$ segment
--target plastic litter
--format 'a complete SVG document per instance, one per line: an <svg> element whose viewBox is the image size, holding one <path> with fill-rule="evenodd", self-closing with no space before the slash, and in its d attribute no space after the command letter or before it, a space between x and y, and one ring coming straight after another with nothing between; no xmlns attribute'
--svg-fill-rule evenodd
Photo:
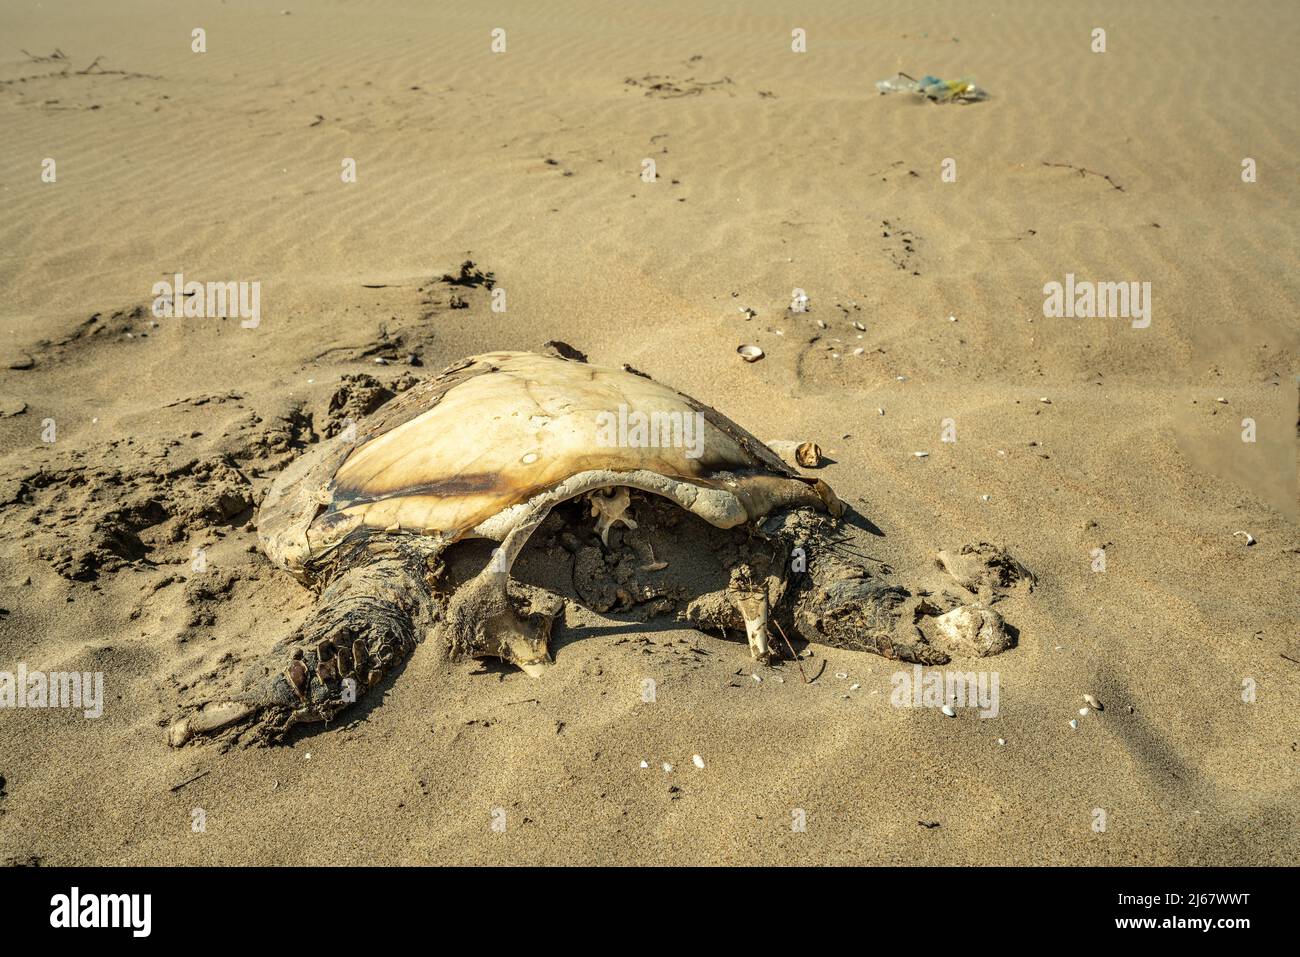
<svg viewBox="0 0 1300 957"><path fill-rule="evenodd" d="M893 77L878 81L875 85L880 94L902 92L920 95L933 102L945 103L954 102L967 103L986 99L988 94L976 85L972 77L965 77L948 81L928 74L918 80L905 73L900 72Z"/></svg>

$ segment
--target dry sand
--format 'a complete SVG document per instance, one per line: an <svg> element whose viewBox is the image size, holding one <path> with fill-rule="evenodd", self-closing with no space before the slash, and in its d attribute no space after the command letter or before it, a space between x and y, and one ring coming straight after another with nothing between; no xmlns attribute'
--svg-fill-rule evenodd
<svg viewBox="0 0 1300 957"><path fill-rule="evenodd" d="M0 608L0 667L105 672L103 718L56 710L0 711L0 859L15 863L893 863L1206 864L1295 862L1298 849L1296 373L1298 124L1282 82L1292 72L1300 8L1289 2L883 4L512 3L487 11L411 2L43 2L0 9L0 343ZM819 681L755 681L744 642L570 613L546 678L450 660L427 641L397 678L335 728L272 749L166 748L162 727L223 663L256 655L300 622L313 597L256 553L251 507L295 448L339 425L328 403L347 374L389 383L492 348L533 349L566 339L603 364L629 363L719 408L761 436L817 439L835 461L820 474L884 532L872 547L906 582L930 581L934 548L981 540L1004 542L1040 581L1013 609L1020 646L976 666L1000 672L999 719L889 707L893 661L813 646ZM151 318L152 283L180 271L194 280L260 281L262 321ZM1044 318L1042 287L1065 277L1152 283L1153 320ZM993 98L966 107L877 96L872 82L896 71L975 76ZM493 313L486 290L436 282L467 258L495 274L509 307ZM768 358L748 366L733 351L742 341L762 345ZM1087 691L1108 707L1068 726ZM811 313L786 311L794 288L808 291ZM790 52L792 28L807 29L808 53ZM1106 27L1108 53L1089 50L1095 26ZM192 28L207 30L207 53L190 52ZM654 706L638 695L646 675L659 682ZM490 52L492 28L507 29L507 52ZM343 158L357 160L357 183L340 182ZM1258 183L1241 182L1244 157L1257 161ZM954 420L958 442L938 441L943 419ZM57 182L41 182L43 158L56 159Z"/></svg>

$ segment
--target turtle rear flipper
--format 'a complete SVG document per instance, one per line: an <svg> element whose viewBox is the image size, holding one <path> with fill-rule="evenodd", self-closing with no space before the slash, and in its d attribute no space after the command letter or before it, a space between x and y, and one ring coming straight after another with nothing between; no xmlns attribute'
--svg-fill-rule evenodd
<svg viewBox="0 0 1300 957"><path fill-rule="evenodd" d="M247 721L256 741L275 742L296 724L328 721L354 703L399 666L434 624L436 606L424 580L425 562L422 555L391 549L385 554L348 564L323 591L309 618L288 638L278 643L248 670L242 690L174 722L168 733L169 744L179 747L195 736L213 734Z"/></svg>

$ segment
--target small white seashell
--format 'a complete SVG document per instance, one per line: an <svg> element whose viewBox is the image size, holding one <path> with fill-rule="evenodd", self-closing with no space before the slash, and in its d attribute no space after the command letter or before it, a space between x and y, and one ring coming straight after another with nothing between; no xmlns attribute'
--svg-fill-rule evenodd
<svg viewBox="0 0 1300 957"><path fill-rule="evenodd" d="M738 347L736 351L747 362L755 362L764 357L764 351L756 345L746 344Z"/></svg>
<svg viewBox="0 0 1300 957"><path fill-rule="evenodd" d="M1240 530L1233 533L1233 537L1241 536L1245 536L1245 545L1248 547L1255 544L1256 540L1250 533Z"/></svg>
<svg viewBox="0 0 1300 957"><path fill-rule="evenodd" d="M673 771L673 767L670 763L664 762L662 768L665 773L670 773Z"/></svg>
<svg viewBox="0 0 1300 957"><path fill-rule="evenodd" d="M1040 397L1038 401L1043 404L1051 404L1050 398L1044 397Z"/></svg>
<svg viewBox="0 0 1300 957"><path fill-rule="evenodd" d="M860 347L853 349L853 355L858 356L862 355L864 353L864 349Z"/></svg>
<svg viewBox="0 0 1300 957"><path fill-rule="evenodd" d="M1103 711L1104 708L1101 702L1094 696L1090 694L1083 694L1083 701L1095 711Z"/></svg>
<svg viewBox="0 0 1300 957"><path fill-rule="evenodd" d="M837 672L835 676L838 679L842 680L847 679L848 675L846 672Z"/></svg>
<svg viewBox="0 0 1300 957"><path fill-rule="evenodd" d="M955 316L951 315L947 318L949 322L956 322L957 320Z"/></svg>
<svg viewBox="0 0 1300 957"><path fill-rule="evenodd" d="M956 716L956 712L952 705L944 704L941 709L942 713L948 717L952 718Z"/></svg>
<svg viewBox="0 0 1300 957"><path fill-rule="evenodd" d="M522 464L530 464L535 463L538 459L537 453L533 452L528 452L521 459Z"/></svg>
<svg viewBox="0 0 1300 957"><path fill-rule="evenodd" d="M985 494L981 496L981 500L985 502L991 501L990 500L991 496L987 494Z"/></svg>
<svg viewBox="0 0 1300 957"><path fill-rule="evenodd" d="M1216 403L1224 404L1228 404L1228 400L1224 397L1221 396L1216 399Z"/></svg>
<svg viewBox="0 0 1300 957"><path fill-rule="evenodd" d="M1003 738L998 738L996 743L1000 746L1004 746L1006 744L1006 740Z"/></svg>
<svg viewBox="0 0 1300 957"><path fill-rule="evenodd" d="M1078 720L1073 719L1068 723L1072 729L1078 729Z"/></svg>
<svg viewBox="0 0 1300 957"><path fill-rule="evenodd" d="M751 674L751 678L757 683L761 683L762 679L759 675L755 674Z"/></svg>
<svg viewBox="0 0 1300 957"><path fill-rule="evenodd" d="M701 755L695 754L692 758L692 762L696 768L703 769L705 766L705 762Z"/></svg>
<svg viewBox="0 0 1300 957"><path fill-rule="evenodd" d="M854 683L849 690L854 691L859 690L861 686L859 683Z"/></svg>
<svg viewBox="0 0 1300 957"><path fill-rule="evenodd" d="M918 458L925 458L929 456L929 453L925 451L914 451L913 455Z"/></svg>
<svg viewBox="0 0 1300 957"><path fill-rule="evenodd" d="M1089 712L1089 708L1085 707L1079 709L1078 713L1081 717L1085 717Z"/></svg>
<svg viewBox="0 0 1300 957"><path fill-rule="evenodd" d="M884 416L885 412L883 408L878 408L877 411L879 416Z"/></svg>
<svg viewBox="0 0 1300 957"><path fill-rule="evenodd" d="M865 325L859 321L854 321L853 324L854 328L860 331L865 331Z"/></svg>
<svg viewBox="0 0 1300 957"><path fill-rule="evenodd" d="M644 760L640 762L640 766L642 769L646 769L649 767L648 762Z"/></svg>
<svg viewBox="0 0 1300 957"><path fill-rule="evenodd" d="M907 380L907 376L897 376L895 381L899 381L902 382Z"/></svg>
<svg viewBox="0 0 1300 957"><path fill-rule="evenodd" d="M827 325L824 320L819 319L815 321L820 329L827 329Z"/></svg>

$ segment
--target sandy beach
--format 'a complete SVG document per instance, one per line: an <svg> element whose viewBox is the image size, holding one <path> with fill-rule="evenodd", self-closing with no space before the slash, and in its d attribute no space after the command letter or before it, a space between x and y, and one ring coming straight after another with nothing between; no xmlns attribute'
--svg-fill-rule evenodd
<svg viewBox="0 0 1300 957"><path fill-rule="evenodd" d="M1294 864L1300 851L1300 497L1297 490L1300 126L1277 81L1292 70L1300 10L1294 3L987 3L922 7L848 2L624 5L581 0L444 9L412 0L44 2L5 3L0 19L0 670L103 674L102 715L66 708L0 707L0 862L8 864L1036 864L1165 865ZM1003 545L1037 580L998 606L1019 635L1011 650L952 665L999 674L998 716L892 706L893 677L911 664L813 643L801 665L758 666L743 639L568 603L551 644L555 662L540 679L423 641L398 674L337 719L270 748L199 740L171 749L165 730L225 674L292 632L316 597L258 550L257 505L286 463L460 358L500 350L537 351L558 339L605 367L631 366L720 410L758 437L818 442L829 461L814 472L876 530L864 547L909 588L951 588L934 555L970 542ZM258 284L257 315L158 316L155 287L183 280ZM1137 283L1128 315L1047 315L1048 284ZM874 87L897 73L974 78L988 99L960 105Z"/></svg>

